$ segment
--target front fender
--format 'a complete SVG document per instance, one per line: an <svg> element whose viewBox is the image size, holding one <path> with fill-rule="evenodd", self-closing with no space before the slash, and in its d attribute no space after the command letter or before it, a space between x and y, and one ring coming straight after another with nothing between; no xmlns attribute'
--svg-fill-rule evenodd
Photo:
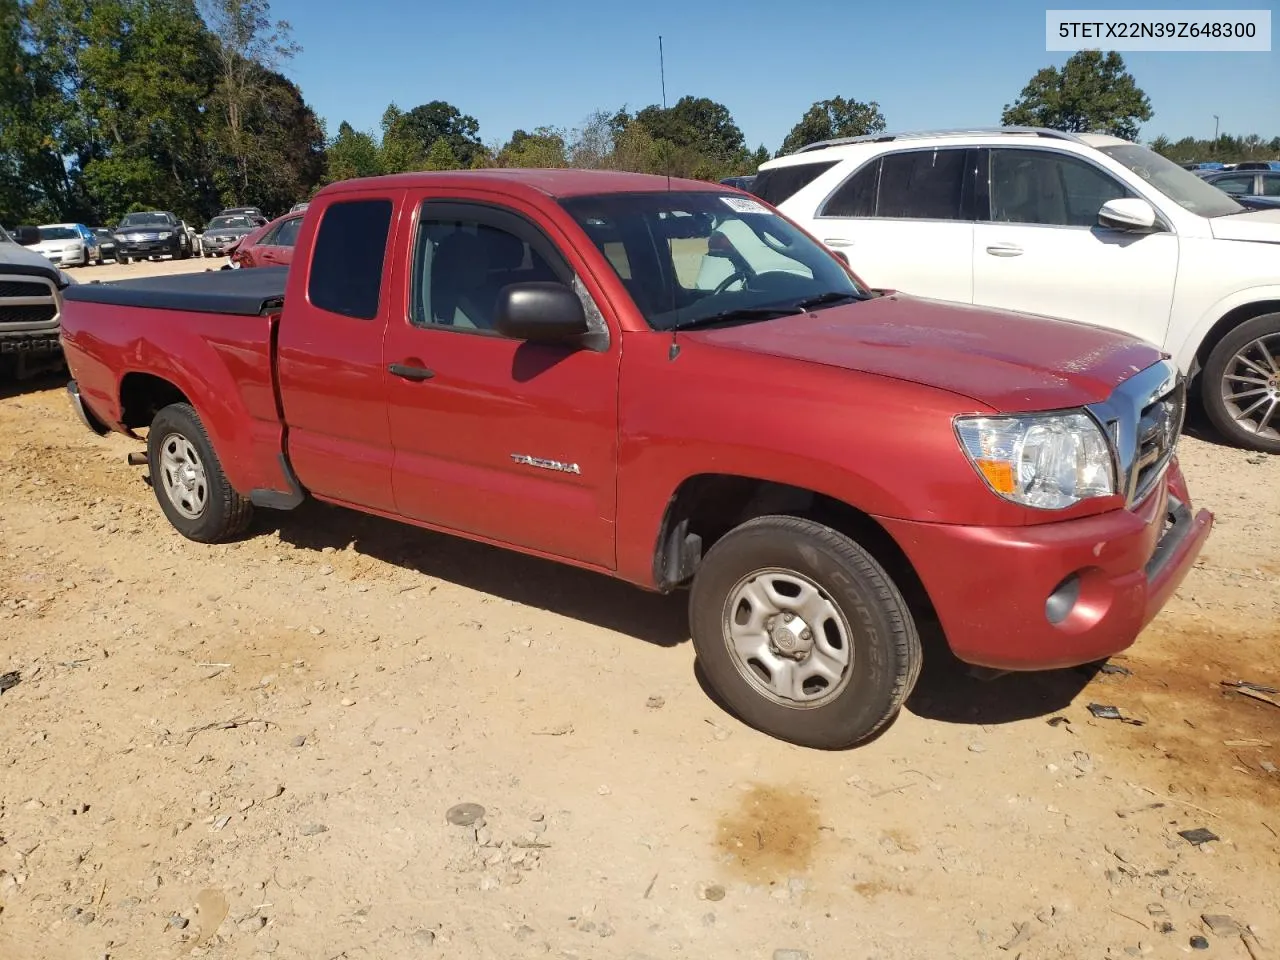
<svg viewBox="0 0 1280 960"><path fill-rule="evenodd" d="M1201 346L1216 324L1225 316L1238 308L1265 301L1280 301L1280 284L1259 284L1236 291L1220 299L1202 313L1188 334L1183 337L1172 357L1184 373L1190 371Z"/></svg>

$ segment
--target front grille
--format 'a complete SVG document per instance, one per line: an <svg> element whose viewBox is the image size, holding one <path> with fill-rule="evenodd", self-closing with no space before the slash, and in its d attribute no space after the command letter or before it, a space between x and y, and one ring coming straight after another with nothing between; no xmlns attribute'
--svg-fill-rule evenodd
<svg viewBox="0 0 1280 960"><path fill-rule="evenodd" d="M1177 439L1181 431L1185 406L1185 383L1179 380L1173 389L1141 411L1136 434L1137 442L1132 478L1134 503L1144 500L1161 477L1176 448Z"/></svg>
<svg viewBox="0 0 1280 960"><path fill-rule="evenodd" d="M5 298L30 297L47 298L50 293L48 286L39 282L16 281L0 281L0 299Z"/></svg>
<svg viewBox="0 0 1280 960"><path fill-rule="evenodd" d="M39 323L53 320L57 315L57 305L53 303L34 305L11 305L0 301L0 324L10 324Z"/></svg>
<svg viewBox="0 0 1280 960"><path fill-rule="evenodd" d="M1176 366L1170 360L1162 360L1121 383L1104 403L1092 405L1089 409L1108 432L1115 448L1118 488L1131 508L1139 505L1156 489L1176 451L1184 420L1186 399L1185 383Z"/></svg>

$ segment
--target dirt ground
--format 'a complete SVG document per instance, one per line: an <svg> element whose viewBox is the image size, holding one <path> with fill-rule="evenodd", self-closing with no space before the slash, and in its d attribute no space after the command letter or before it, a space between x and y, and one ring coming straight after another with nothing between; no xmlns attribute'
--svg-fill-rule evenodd
<svg viewBox="0 0 1280 960"><path fill-rule="evenodd" d="M746 729L715 706L696 680L682 596L655 597L589 574L318 505L259 517L249 540L210 548L183 541L165 522L124 437L96 438L79 426L54 378L0 388L0 673L18 682L0 694L0 959L67 960L276 957L300 960L450 958L933 960L940 958L1280 957L1280 708L1222 687L1240 679L1280 688L1280 462L1188 436L1181 456L1197 500L1217 512L1217 529L1181 592L1110 674L1070 671L978 681L935 659L900 719L871 745L827 754L788 746ZM452 825L445 814L462 802L484 806L480 824ZM1088 704L1117 705L1133 723L1092 718ZM1219 838L1196 845L1178 834L1198 827ZM104 279L123 271L109 266L76 273ZM194 261L160 269L200 269L221 263Z"/></svg>

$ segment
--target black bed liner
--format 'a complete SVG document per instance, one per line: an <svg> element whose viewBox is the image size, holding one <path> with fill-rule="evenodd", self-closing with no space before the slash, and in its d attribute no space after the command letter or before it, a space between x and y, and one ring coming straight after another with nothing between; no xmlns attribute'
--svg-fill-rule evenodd
<svg viewBox="0 0 1280 960"><path fill-rule="evenodd" d="M229 270L211 270L199 273L168 275L110 282L73 284L64 291L65 301L83 302L142 308L249 316L256 316L283 303L288 272L288 266Z"/></svg>

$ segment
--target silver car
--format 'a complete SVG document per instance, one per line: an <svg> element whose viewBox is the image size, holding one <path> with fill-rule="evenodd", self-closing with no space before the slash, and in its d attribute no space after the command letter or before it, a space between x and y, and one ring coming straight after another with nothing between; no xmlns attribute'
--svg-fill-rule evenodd
<svg viewBox="0 0 1280 960"><path fill-rule="evenodd" d="M259 226L255 219L246 215L233 214L215 217L210 221L201 237L201 254L206 257L226 255L229 248Z"/></svg>

